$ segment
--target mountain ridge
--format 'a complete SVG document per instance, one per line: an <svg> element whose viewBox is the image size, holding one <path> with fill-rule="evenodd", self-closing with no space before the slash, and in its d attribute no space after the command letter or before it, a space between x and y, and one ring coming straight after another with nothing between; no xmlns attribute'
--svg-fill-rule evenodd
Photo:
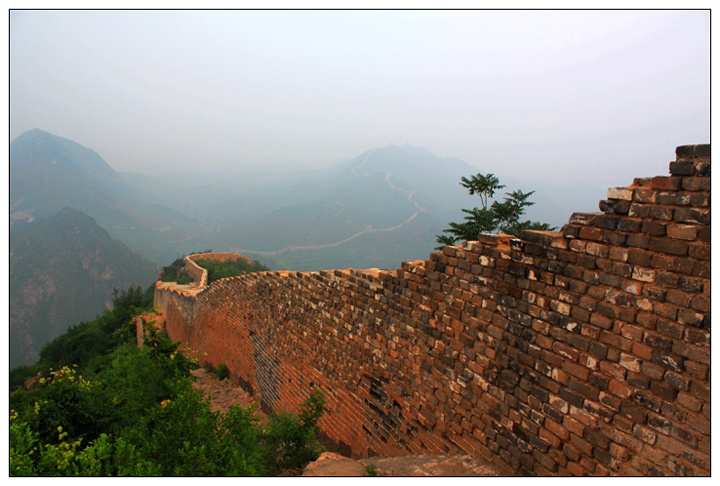
<svg viewBox="0 0 720 486"><path fill-rule="evenodd" d="M50 217L66 206L72 207L91 216L116 239L120 240L145 257L157 263L172 259L179 253L194 245L198 235L194 229L196 222L173 208L160 204L148 193L133 186L109 166L98 153L70 140L62 138L39 129L34 129L23 133L10 143L10 201L11 239L17 229L24 224ZM188 241L186 245L168 245L172 241ZM158 251L159 245L172 247L166 251Z"/></svg>
<svg viewBox="0 0 720 486"><path fill-rule="evenodd" d="M113 288L125 288L133 284L145 287L153 282L158 268L130 250L126 245L111 238L108 232L97 224L94 219L82 212L71 208L64 208L55 215L25 227L11 240L10 249L9 301L10 305L10 355L11 367L20 364L29 364L36 359L42 345L79 322L90 319L111 305Z"/></svg>

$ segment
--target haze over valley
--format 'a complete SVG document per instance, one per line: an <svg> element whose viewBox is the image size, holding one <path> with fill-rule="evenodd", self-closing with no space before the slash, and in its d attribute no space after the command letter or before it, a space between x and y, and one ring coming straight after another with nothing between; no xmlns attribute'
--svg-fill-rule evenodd
<svg viewBox="0 0 720 486"><path fill-rule="evenodd" d="M374 148L324 168L304 171L228 173L207 170L201 179L180 170L163 176L117 173L96 151L39 129L32 129L13 140L10 147L10 286L12 364L27 364L36 358L41 344L63 332L68 327L109 307L112 288L134 284L146 287L151 284L158 269L189 253L209 249L242 253L274 269L313 270L336 268L396 268L405 260L426 259L437 244L435 240L450 221L462 219L461 208L478 204L459 184L460 178L477 170L458 158L441 158L420 147L407 144ZM552 222L552 212L538 211L536 218ZM513 189L513 180L502 181Z"/></svg>
<svg viewBox="0 0 720 486"><path fill-rule="evenodd" d="M405 260L427 259L443 229L481 202L459 185L461 176L494 173L506 187L495 195L501 200L505 191L535 191L524 218L561 228L573 212L595 212L609 187L630 185L634 177L665 175L676 146L710 141L710 11L662 11L364 10L360 11L178 10L14 10L10 11L9 244L11 365L30 363L44 342L112 305L111 289L136 284L148 288L160 269L188 253L207 250L240 252L272 269L396 268Z"/></svg>

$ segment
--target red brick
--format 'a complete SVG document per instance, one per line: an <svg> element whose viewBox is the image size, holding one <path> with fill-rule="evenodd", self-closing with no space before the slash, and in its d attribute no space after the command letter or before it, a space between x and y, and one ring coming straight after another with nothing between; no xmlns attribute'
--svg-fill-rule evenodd
<svg viewBox="0 0 720 486"><path fill-rule="evenodd" d="M602 241L603 235L603 231L601 228L588 226L583 226L580 230L579 238L583 239L599 241Z"/></svg>

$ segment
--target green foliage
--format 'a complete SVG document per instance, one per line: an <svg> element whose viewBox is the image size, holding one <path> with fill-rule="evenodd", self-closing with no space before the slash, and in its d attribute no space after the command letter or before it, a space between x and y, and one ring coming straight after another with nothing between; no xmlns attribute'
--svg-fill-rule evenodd
<svg viewBox="0 0 720 486"><path fill-rule="evenodd" d="M55 368L73 364L83 368L87 367L94 360L109 353L117 346L135 341L135 327L131 319L139 313L152 309L152 291L155 286L150 286L146 292L139 286L132 285L128 288L123 290L115 288L113 292L113 309L104 312L91 321L84 322L69 328L66 333L45 344L40 352L39 364L41 369Z"/></svg>
<svg viewBox="0 0 720 486"><path fill-rule="evenodd" d="M27 422L22 420L16 412L11 411L9 432L10 444L10 476L144 476L159 475L160 471L156 464L149 461L140 455L137 448L121 437L114 439L104 433L86 447L82 448L82 439L67 441L68 435L59 425L56 430L58 443L42 443L37 432L33 430Z"/></svg>
<svg viewBox="0 0 720 486"><path fill-rule="evenodd" d="M224 415L211 410L209 399L203 398L202 391L194 390L186 380L171 398L167 398L136 415L135 422L124 427L120 433L102 433L90 441L75 436L62 426L55 427L46 441L28 419L12 410L10 418L10 471L12 476L136 476L260 476L273 475L300 468L318 457L321 449L316 440L317 423L323 412L324 400L322 392L316 391L301 405L299 414L281 413L270 417L267 427L261 427L256 405L246 408L234 406Z"/></svg>
<svg viewBox="0 0 720 486"><path fill-rule="evenodd" d="M10 415L9 438L9 444L10 476L31 476L36 475L36 469L33 455L37 456L38 439L37 432L34 432L26 421L20 420L17 412L11 410Z"/></svg>
<svg viewBox="0 0 720 486"><path fill-rule="evenodd" d="M528 229L547 230L554 229L545 223L526 221L520 221L521 216L525 213L526 208L534 204L529 198L535 191L524 193L520 190L507 192L503 201L492 201L495 192L506 187L500 184L498 178L492 174L483 175L479 173L468 178L462 176L460 185L467 189L470 195L478 195L483 208L461 209L466 215L462 223L450 222L449 227L443 231L444 235L436 235L436 240L440 245L436 249L451 245L463 240L474 240L482 233L500 232L520 237L521 230Z"/></svg>
<svg viewBox="0 0 720 486"><path fill-rule="evenodd" d="M40 399L35 402L33 424L38 433L38 437L45 443L55 443L56 428L62 427L66 434L76 439L93 440L103 431L112 426L115 421L115 407L107 391L96 382L85 379L77 373L75 368L66 366L56 371L52 371L48 378L41 379L42 390L39 394Z"/></svg>
<svg viewBox="0 0 720 486"><path fill-rule="evenodd" d="M111 400L117 407L115 422L107 431L117 432L134 423L137 417L143 414L154 405L172 397L177 391L178 385L176 377L184 373L171 367L173 360L165 359L162 366L158 364L158 358L152 358L150 349L128 348L118 349L108 367L98 374L98 379L102 380L103 387L107 389ZM180 364L184 371L186 365ZM183 360L178 359L178 364Z"/></svg>
<svg viewBox="0 0 720 486"><path fill-rule="evenodd" d="M192 279L185 269L185 264L184 257L179 257L170 265L162 268L162 272L159 279L164 282L177 282L175 283L186 285L190 283Z"/></svg>
<svg viewBox="0 0 720 486"><path fill-rule="evenodd" d="M215 368L214 373L219 380L224 380L228 378L229 378L229 371L227 367L224 363L221 363Z"/></svg>
<svg viewBox="0 0 720 486"><path fill-rule="evenodd" d="M36 389L29 391L22 389L10 393L10 475L15 476L261 476L281 474L286 470L301 467L318 456L317 425L324 408L323 394L316 390L295 414L285 413L270 416L266 424L260 423L257 407L233 407L225 414L212 411L209 399L192 387L190 371L199 365L151 322L147 326L144 345L141 349L131 342L120 343L105 354L97 354L102 347L95 347L89 355L73 354L62 347L80 342L78 330L70 332L56 343L57 353L65 359L69 356L83 356L85 376L80 373L81 366L62 366L55 369L44 369ZM132 317L132 310L143 304L146 295L137 288L115 293L115 308L91 322L77 327L85 332L89 329L104 329L115 332L130 323L119 323L116 319ZM37 366L18 371L37 373ZM222 375L227 368L220 364L218 370Z"/></svg>
<svg viewBox="0 0 720 486"><path fill-rule="evenodd" d="M238 276L257 271L265 271L270 269L257 261L249 261L243 258L235 260L219 261L203 259L196 259L195 263L208 271L208 284L219 279Z"/></svg>
<svg viewBox="0 0 720 486"><path fill-rule="evenodd" d="M283 412L273 415L268 427L267 440L269 456L272 468L276 470L284 470L298 468L318 457L321 451L320 447L317 442L318 422L323 413L325 401L324 392L320 390L315 390L301 406L299 415Z"/></svg>
<svg viewBox="0 0 720 486"><path fill-rule="evenodd" d="M35 364L26 366L24 365L16 367L10 370L9 377L9 382L10 390L16 389L22 386L26 380L35 375L43 370L42 363L35 363Z"/></svg>
<svg viewBox="0 0 720 486"><path fill-rule="evenodd" d="M208 284L218 279L238 276L253 272L270 270L269 268L256 261L249 261L243 258L221 262L219 261L197 258L194 263L208 271ZM183 257L177 259L170 265L163 268L160 278L161 281L168 282L175 282L179 284L189 284L192 279L185 269L185 261ZM207 250L203 252L194 252L190 255L212 252L212 250Z"/></svg>

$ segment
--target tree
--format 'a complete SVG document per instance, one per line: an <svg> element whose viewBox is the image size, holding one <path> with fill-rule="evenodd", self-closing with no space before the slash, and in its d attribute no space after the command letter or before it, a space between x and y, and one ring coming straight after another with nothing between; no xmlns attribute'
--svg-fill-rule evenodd
<svg viewBox="0 0 720 486"><path fill-rule="evenodd" d="M449 227L443 231L444 235L437 235L437 242L441 245L435 249L454 244L458 241L467 240L474 240L482 233L501 232L519 237L522 230L526 229L547 230L555 229L544 223L529 221L520 221L520 217L524 214L527 207L535 204L528 199L535 191L525 193L520 190L506 193L503 202L492 200L495 192L506 187L499 183L499 179L492 173L485 175L479 173L468 178L462 176L460 185L466 188L470 195L478 194L483 208L461 209L466 215L462 223L450 222Z"/></svg>

